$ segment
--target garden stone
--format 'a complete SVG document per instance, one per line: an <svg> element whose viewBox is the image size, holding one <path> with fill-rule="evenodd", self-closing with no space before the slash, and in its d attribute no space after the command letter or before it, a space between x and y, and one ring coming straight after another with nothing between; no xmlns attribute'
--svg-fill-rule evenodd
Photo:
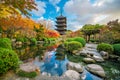
<svg viewBox="0 0 120 80"><path fill-rule="evenodd" d="M87 51L84 49L83 48L80 52L80 53L87 54Z"/></svg>
<svg viewBox="0 0 120 80"><path fill-rule="evenodd" d="M117 60L119 59L119 56L115 55L110 55L109 58L116 61Z"/></svg>
<svg viewBox="0 0 120 80"><path fill-rule="evenodd" d="M108 52L102 51L101 50L100 54L104 59L108 59L109 57Z"/></svg>
<svg viewBox="0 0 120 80"><path fill-rule="evenodd" d="M51 77L51 74L46 72L42 72L43 77L44 76L48 76Z"/></svg>
<svg viewBox="0 0 120 80"><path fill-rule="evenodd" d="M120 56L118 59L119 63L120 61Z"/></svg>
<svg viewBox="0 0 120 80"><path fill-rule="evenodd" d="M71 80L80 80L80 74L77 72L73 70L68 70L62 75L67 77Z"/></svg>
<svg viewBox="0 0 120 80"><path fill-rule="evenodd" d="M92 53L87 53L87 57L89 58L93 57L94 54Z"/></svg>
<svg viewBox="0 0 120 80"><path fill-rule="evenodd" d="M78 54L85 57L87 56L87 53L83 53L79 52Z"/></svg>
<svg viewBox="0 0 120 80"><path fill-rule="evenodd" d="M78 50L73 50L72 52L73 54L77 54L78 52Z"/></svg>
<svg viewBox="0 0 120 80"><path fill-rule="evenodd" d="M92 73L103 78L107 77L105 76L105 72L103 68L99 65L95 64L88 64L86 67L87 70Z"/></svg>
<svg viewBox="0 0 120 80"><path fill-rule="evenodd" d="M95 63L95 60L91 58L85 58L82 60L86 63Z"/></svg>
<svg viewBox="0 0 120 80"><path fill-rule="evenodd" d="M83 66L77 63L70 62L69 61L67 66L69 71L70 70L74 70L81 73L82 71L83 73Z"/></svg>
<svg viewBox="0 0 120 80"><path fill-rule="evenodd" d="M92 59L93 58L96 62L103 62L105 60L103 58L99 56L93 55Z"/></svg>
<svg viewBox="0 0 120 80"><path fill-rule="evenodd" d="M29 63L24 63L20 65L20 70L24 71L25 72L38 72L36 73L40 72L39 66L38 68L35 64L31 63L33 62L27 62Z"/></svg>
<svg viewBox="0 0 120 80"><path fill-rule="evenodd" d="M17 41L16 44L17 45L22 45L22 42L21 41Z"/></svg>

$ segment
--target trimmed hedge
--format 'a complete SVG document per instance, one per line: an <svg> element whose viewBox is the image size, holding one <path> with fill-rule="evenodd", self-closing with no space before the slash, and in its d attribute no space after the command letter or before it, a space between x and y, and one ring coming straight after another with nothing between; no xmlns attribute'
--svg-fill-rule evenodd
<svg viewBox="0 0 120 80"><path fill-rule="evenodd" d="M105 51L109 53L113 53L114 50L112 45L105 43L100 43L102 44L98 44L97 49L99 51Z"/></svg>
<svg viewBox="0 0 120 80"><path fill-rule="evenodd" d="M86 42L84 38L80 37L76 37L74 38L69 38L66 40L67 42L76 41L81 43L83 47L85 46Z"/></svg>
<svg viewBox="0 0 120 80"><path fill-rule="evenodd" d="M113 46L114 50L114 54L115 54L120 56L120 44L114 44Z"/></svg>
<svg viewBox="0 0 120 80"><path fill-rule="evenodd" d="M19 63L18 62L19 60L17 55L13 50L2 48L0 48L0 74L4 73L11 69L16 69L18 67Z"/></svg>
<svg viewBox="0 0 120 80"><path fill-rule="evenodd" d="M74 41L74 38L69 38L65 41L71 42L69 41Z"/></svg>
<svg viewBox="0 0 120 80"><path fill-rule="evenodd" d="M78 41L79 42L84 46L85 46L86 42L84 38L80 37L76 37L75 39L74 37L74 41Z"/></svg>
<svg viewBox="0 0 120 80"><path fill-rule="evenodd" d="M64 45L67 51L71 52L71 53L75 50L80 50L78 49L82 48L82 44L76 41L73 41L69 42L65 42Z"/></svg>
<svg viewBox="0 0 120 80"><path fill-rule="evenodd" d="M11 40L8 38L0 38L0 47L8 49L11 49L12 50L11 44Z"/></svg>

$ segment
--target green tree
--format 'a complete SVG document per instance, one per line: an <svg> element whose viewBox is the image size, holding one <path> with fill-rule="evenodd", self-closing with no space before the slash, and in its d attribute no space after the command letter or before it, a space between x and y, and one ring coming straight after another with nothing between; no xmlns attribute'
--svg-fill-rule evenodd
<svg viewBox="0 0 120 80"><path fill-rule="evenodd" d="M116 31L120 33L120 22L119 24L118 19L111 21L107 23L107 25L111 30Z"/></svg>
<svg viewBox="0 0 120 80"><path fill-rule="evenodd" d="M93 35L94 35L100 32L100 28L102 28L102 25L96 24L97 25L87 24L85 25L84 25L81 31L82 31L86 38L86 41L89 41L90 40L90 36ZM87 38L88 36L88 40Z"/></svg>
<svg viewBox="0 0 120 80"><path fill-rule="evenodd" d="M109 29L113 34L113 41L114 39L113 43L120 43L120 21L119 23L117 18L116 20L111 21L107 23L107 26Z"/></svg>

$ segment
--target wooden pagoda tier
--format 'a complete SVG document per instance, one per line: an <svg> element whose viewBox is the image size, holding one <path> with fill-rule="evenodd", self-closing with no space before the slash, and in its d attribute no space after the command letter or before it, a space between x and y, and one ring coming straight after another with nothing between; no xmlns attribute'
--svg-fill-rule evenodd
<svg viewBox="0 0 120 80"><path fill-rule="evenodd" d="M61 15L61 16L56 17L56 21L57 19L56 24L58 25L54 25L58 28L56 30L61 34L59 35L64 35L67 29L65 28L67 28L66 17L65 17Z"/></svg>

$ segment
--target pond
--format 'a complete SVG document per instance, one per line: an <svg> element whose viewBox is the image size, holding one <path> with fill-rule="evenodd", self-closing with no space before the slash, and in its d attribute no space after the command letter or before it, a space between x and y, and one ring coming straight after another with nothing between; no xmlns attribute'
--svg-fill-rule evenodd
<svg viewBox="0 0 120 80"><path fill-rule="evenodd" d="M39 61L39 56L36 57L34 61L35 64L40 67L40 68L42 75L46 74L50 76L60 76L67 70L66 65L68 61L68 59L66 58L62 60L57 60L55 54L57 53L54 51L48 51L50 52L46 52L45 55L44 59L41 61Z"/></svg>
<svg viewBox="0 0 120 80"><path fill-rule="evenodd" d="M40 67L40 70L42 75L55 76L62 76L62 75L67 69L67 67L66 66L69 60L68 61L67 55L56 55L56 50L58 45L49 45L41 44L43 45L31 46L26 46L14 48L14 49L18 54L20 58L23 62L33 61L34 63L35 64ZM86 78L85 80L100 80L102 79L98 77L93 75L94 74L89 73L86 69L83 74L87 77Z"/></svg>
<svg viewBox="0 0 120 80"><path fill-rule="evenodd" d="M68 55L68 56L64 54L62 55L56 55L56 50L58 46L58 44L41 44L39 45L33 46L29 46L15 47L14 49L18 54L20 58L23 62L33 61L34 63L35 64L39 66L41 71L42 76L43 75L54 76L61 76L67 69L66 65L68 61L78 62L82 62L82 57L80 56L72 56ZM115 63L111 61L107 61L103 63L99 63L104 69L106 73L107 77L107 79L105 80L118 80L120 79L119 75L120 77L120 67L117 66L120 66L120 64L119 63ZM85 79L83 80L104 80L92 74L86 70L84 70L83 74L85 77Z"/></svg>

